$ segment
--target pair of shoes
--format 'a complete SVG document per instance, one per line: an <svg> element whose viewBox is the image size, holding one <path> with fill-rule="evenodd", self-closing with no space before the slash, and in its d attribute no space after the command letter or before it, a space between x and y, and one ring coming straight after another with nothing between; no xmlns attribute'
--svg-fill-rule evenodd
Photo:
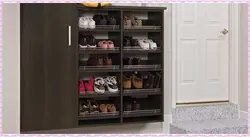
<svg viewBox="0 0 250 137"><path fill-rule="evenodd" d="M124 19L124 25L129 28L129 27L134 26L142 26L142 20L139 19L132 14L125 14Z"/></svg>
<svg viewBox="0 0 250 137"><path fill-rule="evenodd" d="M123 79L123 83L124 89L131 89L132 87L136 89L140 89L143 88L143 80L141 76L139 75L133 74L131 75L124 75Z"/></svg>
<svg viewBox="0 0 250 137"><path fill-rule="evenodd" d="M141 60L139 57L133 57L135 58L128 57L123 59L123 64L126 65L139 65Z"/></svg>
<svg viewBox="0 0 250 137"><path fill-rule="evenodd" d="M89 29L87 28L92 29L96 28L95 27L95 23L96 24L94 20L92 18L86 17L80 17L79 20L79 26L80 28Z"/></svg>
<svg viewBox="0 0 250 137"><path fill-rule="evenodd" d="M96 46L96 41L95 37L91 34L85 34L79 33L79 38L78 39L79 43L79 47L82 48L87 48L87 47L91 48L95 48Z"/></svg>
<svg viewBox="0 0 250 137"><path fill-rule="evenodd" d="M85 101L81 101L79 105L80 113L86 114L87 113L95 113L99 112L99 106L95 100L83 100Z"/></svg>
<svg viewBox="0 0 250 137"><path fill-rule="evenodd" d="M102 40L104 41L100 41L98 44L98 46L104 49L110 48L111 49L115 48L114 47L114 45L113 41L109 40L108 41Z"/></svg>
<svg viewBox="0 0 250 137"><path fill-rule="evenodd" d="M79 92L81 93L85 93L85 91L90 94L92 94L94 92L93 85L94 80L93 77L90 77L89 81L87 81L79 80Z"/></svg>
<svg viewBox="0 0 250 137"><path fill-rule="evenodd" d="M114 16L107 15L97 14L98 15L94 15L93 19L96 23L96 25L116 25L116 20Z"/></svg>
<svg viewBox="0 0 250 137"><path fill-rule="evenodd" d="M143 76L143 88L148 89L156 88L160 88L162 75L160 73L156 72L155 74L151 74L149 71L147 74Z"/></svg>
<svg viewBox="0 0 250 137"><path fill-rule="evenodd" d="M157 44L150 39L141 39L143 40L138 40L140 47L145 50L150 50L148 49L156 50L157 48Z"/></svg>
<svg viewBox="0 0 250 137"><path fill-rule="evenodd" d="M133 46L131 47L139 46L138 40L137 39L133 39L132 36L124 36L123 41L125 47L128 46Z"/></svg>
<svg viewBox="0 0 250 137"><path fill-rule="evenodd" d="M105 113L108 112L116 112L116 108L114 104L101 104L100 107L100 111Z"/></svg>
<svg viewBox="0 0 250 137"><path fill-rule="evenodd" d="M112 65L112 59L108 58L110 57L104 56L105 57L99 56L91 56L87 61L87 65L90 66L99 66L106 65L104 66Z"/></svg>
<svg viewBox="0 0 250 137"><path fill-rule="evenodd" d="M125 100L124 105L123 109L124 107L124 111L129 111L140 110L140 105L137 101L132 99L127 99L129 100Z"/></svg>
<svg viewBox="0 0 250 137"><path fill-rule="evenodd" d="M105 91L105 86L107 90L112 93L117 93L118 91L118 84L115 77L113 76L109 76L105 78L99 77L95 78L94 83L94 91L97 93L104 93Z"/></svg>

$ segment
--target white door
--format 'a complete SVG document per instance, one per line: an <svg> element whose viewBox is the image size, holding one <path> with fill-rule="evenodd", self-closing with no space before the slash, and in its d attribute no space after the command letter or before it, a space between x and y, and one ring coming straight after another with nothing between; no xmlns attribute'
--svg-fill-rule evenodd
<svg viewBox="0 0 250 137"><path fill-rule="evenodd" d="M176 75L176 88L177 92L176 97L176 102L179 103L207 102L214 101L224 101L229 100L228 77L229 79L229 49L228 34L223 34L220 32L224 29L228 29L229 25L229 4L201 3L188 3L184 4L176 4L176 39L177 37L176 46Z"/></svg>

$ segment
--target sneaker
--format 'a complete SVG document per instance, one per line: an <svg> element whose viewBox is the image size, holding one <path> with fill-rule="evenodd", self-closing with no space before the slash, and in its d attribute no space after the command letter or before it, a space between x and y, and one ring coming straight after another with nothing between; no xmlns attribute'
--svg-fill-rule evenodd
<svg viewBox="0 0 250 137"><path fill-rule="evenodd" d="M138 42L141 48L145 50L149 50L150 46L148 42L145 40L139 40Z"/></svg>
<svg viewBox="0 0 250 137"><path fill-rule="evenodd" d="M145 40L148 44L149 42L149 45L150 49L155 50L157 49L157 44L151 40L149 39L150 40Z"/></svg>
<svg viewBox="0 0 250 137"><path fill-rule="evenodd" d="M83 80L79 80L79 92L81 93L85 93L85 89Z"/></svg>
<svg viewBox="0 0 250 137"><path fill-rule="evenodd" d="M87 44L88 46L87 41L87 37L84 35L80 33L79 36L78 40L79 42L79 47L82 48L87 48Z"/></svg>
<svg viewBox="0 0 250 137"><path fill-rule="evenodd" d="M88 100L90 108L89 111L91 113L98 113L99 111L99 107L98 103L94 100Z"/></svg>
<svg viewBox="0 0 250 137"><path fill-rule="evenodd" d="M80 28L82 28L87 29L88 27L88 23L89 25L88 20L86 17L80 17L79 20L79 24L78 24Z"/></svg>
<svg viewBox="0 0 250 137"><path fill-rule="evenodd" d="M108 25L116 25L116 20L114 16L107 16L107 21Z"/></svg>
<svg viewBox="0 0 250 137"><path fill-rule="evenodd" d="M90 33L87 37L87 39L88 47L93 48L97 47L96 46L96 41L95 37L91 34Z"/></svg>
<svg viewBox="0 0 250 137"><path fill-rule="evenodd" d="M114 93L118 92L118 84L115 77L109 76L105 79L105 83L107 88L109 92Z"/></svg>
<svg viewBox="0 0 250 137"><path fill-rule="evenodd" d="M91 18L89 18L88 21L88 28L93 29L95 28L95 21Z"/></svg>
<svg viewBox="0 0 250 137"><path fill-rule="evenodd" d="M90 77L90 80L87 82L85 82L86 91L91 94L91 92L92 94L94 90L93 89L93 80L94 82L93 77Z"/></svg>
<svg viewBox="0 0 250 137"><path fill-rule="evenodd" d="M89 102L85 101L81 101L83 102L80 102L79 108L80 110L80 114L84 114L89 113L90 107L90 106Z"/></svg>
<svg viewBox="0 0 250 137"><path fill-rule="evenodd" d="M105 82L103 78L99 77L97 77L96 79L95 77L94 84L94 91L97 93L104 93L105 91Z"/></svg>

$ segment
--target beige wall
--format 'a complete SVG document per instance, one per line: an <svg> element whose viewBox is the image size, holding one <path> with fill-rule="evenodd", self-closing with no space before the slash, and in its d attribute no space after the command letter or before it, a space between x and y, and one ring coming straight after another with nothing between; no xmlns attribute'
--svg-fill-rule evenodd
<svg viewBox="0 0 250 137"><path fill-rule="evenodd" d="M240 23L240 76L239 80L240 91L239 96L240 110L243 111L248 112L248 5L244 3L245 4L241 4L240 11L240 18L241 16Z"/></svg>

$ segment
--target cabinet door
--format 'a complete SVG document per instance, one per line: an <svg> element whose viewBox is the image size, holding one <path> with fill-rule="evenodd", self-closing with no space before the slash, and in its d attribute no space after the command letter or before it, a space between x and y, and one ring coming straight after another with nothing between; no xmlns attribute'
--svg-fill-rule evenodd
<svg viewBox="0 0 250 137"><path fill-rule="evenodd" d="M21 4L21 132L28 131L42 130L61 129L77 127L78 97L78 78L77 55L77 48L78 44L77 35L77 20L78 12L75 4Z"/></svg>

